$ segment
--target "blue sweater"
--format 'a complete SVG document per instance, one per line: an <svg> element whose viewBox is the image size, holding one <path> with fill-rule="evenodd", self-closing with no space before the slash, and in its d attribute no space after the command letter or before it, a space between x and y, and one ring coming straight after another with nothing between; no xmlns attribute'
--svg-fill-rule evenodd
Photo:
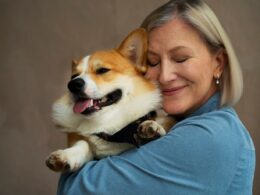
<svg viewBox="0 0 260 195"><path fill-rule="evenodd" d="M105 194L114 195L135 195L144 194L151 195L155 194L172 195L248 195L252 194L252 189L255 166L255 149L251 138L248 132L233 109L229 107L218 108L220 96L216 94L208 100L208 102L201 107L190 116L176 124L166 136L142 146L140 148L131 150L117 156L113 156L97 161L92 161L86 164L82 169L77 172L63 174L60 179L58 189L58 195L77 195L90 194L101 195Z"/></svg>

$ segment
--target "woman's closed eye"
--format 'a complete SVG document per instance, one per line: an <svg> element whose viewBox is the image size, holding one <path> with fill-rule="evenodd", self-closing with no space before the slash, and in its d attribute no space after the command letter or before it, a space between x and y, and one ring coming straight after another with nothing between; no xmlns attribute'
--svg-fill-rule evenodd
<svg viewBox="0 0 260 195"><path fill-rule="evenodd" d="M182 63L186 61L187 60L189 59L186 57L185 58L181 58L175 59L173 60L178 63Z"/></svg>
<svg viewBox="0 0 260 195"><path fill-rule="evenodd" d="M170 50L172 51L170 52L169 56L173 62L178 63L183 63L185 62L192 57L192 53L189 49L182 47L177 47L177 49Z"/></svg>
<svg viewBox="0 0 260 195"><path fill-rule="evenodd" d="M185 55L175 55L171 57L172 61L176 62L177 63L183 63L187 61L191 56Z"/></svg>
<svg viewBox="0 0 260 195"><path fill-rule="evenodd" d="M148 60L147 63L147 64L149 67L153 67L157 66L160 62L159 61L155 62L152 62Z"/></svg>

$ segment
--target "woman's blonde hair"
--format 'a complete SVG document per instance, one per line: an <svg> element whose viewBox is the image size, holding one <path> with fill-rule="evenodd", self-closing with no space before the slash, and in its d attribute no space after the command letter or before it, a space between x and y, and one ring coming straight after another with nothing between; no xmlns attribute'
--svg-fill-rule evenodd
<svg viewBox="0 0 260 195"><path fill-rule="evenodd" d="M198 31L208 47L210 51L215 52L222 48L224 49L227 56L227 64L225 64L223 72L220 79L221 106L225 106L234 105L240 98L242 94L243 88L243 80L240 65L237 58L231 43L226 33L215 14L208 6L208 5L201 0L171 0L152 12L143 22L141 26L147 30L148 32L155 28L159 27L168 22L174 18L178 18L181 19L192 26Z"/></svg>

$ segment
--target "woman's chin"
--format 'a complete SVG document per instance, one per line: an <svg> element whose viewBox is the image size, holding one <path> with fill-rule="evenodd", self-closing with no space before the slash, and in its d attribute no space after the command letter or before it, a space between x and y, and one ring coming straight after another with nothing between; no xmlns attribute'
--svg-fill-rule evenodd
<svg viewBox="0 0 260 195"><path fill-rule="evenodd" d="M186 108L185 110L184 106L175 104L174 103L168 104L170 103L163 103L163 108L166 113L173 115L182 115L186 112Z"/></svg>

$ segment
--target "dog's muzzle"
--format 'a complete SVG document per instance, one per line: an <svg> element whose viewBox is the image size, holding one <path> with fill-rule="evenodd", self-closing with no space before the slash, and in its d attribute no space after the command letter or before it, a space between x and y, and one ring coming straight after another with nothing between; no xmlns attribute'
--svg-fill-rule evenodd
<svg viewBox="0 0 260 195"><path fill-rule="evenodd" d="M104 107L109 106L116 103L121 99L122 95L122 90L118 89L116 89L113 91L107 94L103 97L97 98L92 98L87 94L84 91L86 87L86 85L85 81L81 78L75 78L77 79L72 79L68 84L68 88L71 93L74 100L73 111L76 113L80 113L86 115L87 115L100 110Z"/></svg>

